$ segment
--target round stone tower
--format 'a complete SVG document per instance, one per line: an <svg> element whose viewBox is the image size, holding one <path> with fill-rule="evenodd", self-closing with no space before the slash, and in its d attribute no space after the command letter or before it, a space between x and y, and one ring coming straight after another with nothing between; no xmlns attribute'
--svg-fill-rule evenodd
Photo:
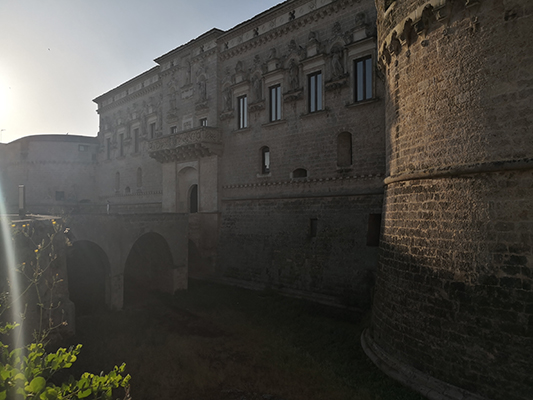
<svg viewBox="0 0 533 400"><path fill-rule="evenodd" d="M376 281L371 328L364 333L362 342L366 352L384 371L425 394L430 399L480 399L531 400L533 396L533 60L533 1L526 0L376 0L378 17L379 65L386 87L387 172L380 263Z"/></svg>

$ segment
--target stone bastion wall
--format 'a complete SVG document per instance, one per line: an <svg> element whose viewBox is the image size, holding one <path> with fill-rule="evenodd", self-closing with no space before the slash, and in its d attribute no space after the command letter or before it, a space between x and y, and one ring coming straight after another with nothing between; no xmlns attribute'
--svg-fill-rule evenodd
<svg viewBox="0 0 533 400"><path fill-rule="evenodd" d="M377 2L380 68L386 83L386 109L387 169L380 260L373 303L372 327L362 337L364 348L379 366L433 399L530 399L533 380L530 367L533 344L532 240L533 236L533 147L531 126L533 81L533 58L531 48L533 4L525 0L504 1L488 0L398 0Z"/></svg>

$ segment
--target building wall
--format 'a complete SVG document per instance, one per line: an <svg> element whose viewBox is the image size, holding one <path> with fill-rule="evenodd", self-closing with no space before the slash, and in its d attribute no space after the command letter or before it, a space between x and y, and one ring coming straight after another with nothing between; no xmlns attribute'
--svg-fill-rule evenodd
<svg viewBox="0 0 533 400"><path fill-rule="evenodd" d="M384 206L384 223L371 329L366 338L387 355L401 364L403 369L421 373L451 385L445 389L459 399L465 390L484 398L525 400L531 397L531 361L526 350L532 347L532 315L531 212L532 155L531 130L533 72L531 55L523 51L529 44L533 8L525 1L476 1L463 4L446 1L396 1L385 11L384 2L378 2L379 49L386 82L386 132L389 160ZM427 382L418 386L428 391Z"/></svg>
<svg viewBox="0 0 533 400"><path fill-rule="evenodd" d="M8 212L18 213L18 185L25 185L27 210L34 213L42 213L59 212L70 213L85 205L92 204L96 199L94 195L96 183L95 178L96 156L98 144L95 138L71 135L38 135L19 139L6 145L6 150L3 168L3 187Z"/></svg>
<svg viewBox="0 0 533 400"><path fill-rule="evenodd" d="M383 89L375 73L375 11L372 2L324 2L315 9L310 2L297 1L286 3L239 26L219 38L220 54L220 126L223 132L224 152L221 162L221 190L222 210L217 275L257 287L267 286L321 299L363 307L369 306L372 275L377 263L377 248L366 246L369 214L381 214L382 180L385 170ZM354 95L355 77L354 60L371 56L372 93L366 101L356 102ZM310 112L308 76L321 71L322 79L319 89L323 103L320 111ZM272 120L270 88L280 85L281 118ZM248 125L239 130L239 99L247 95ZM262 170L263 147L269 147L269 171ZM339 162L340 152L348 150L349 162ZM310 223L318 224L316 237L310 237ZM298 177L298 169L306 171L306 177ZM351 139L342 143L340 133ZM270 29L269 21L275 21L275 28Z"/></svg>
<svg viewBox="0 0 533 400"><path fill-rule="evenodd" d="M147 151L147 144L149 140L162 135L163 95L160 90L162 85L157 68L152 69L136 77L94 100L97 104L100 117L98 164L96 175L99 210L104 212L108 202L110 206L110 212L160 212L162 187L161 165L151 158Z"/></svg>

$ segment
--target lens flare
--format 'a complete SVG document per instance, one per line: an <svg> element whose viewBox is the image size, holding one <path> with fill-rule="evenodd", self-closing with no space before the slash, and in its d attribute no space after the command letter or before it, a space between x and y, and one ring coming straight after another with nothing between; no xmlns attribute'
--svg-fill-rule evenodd
<svg viewBox="0 0 533 400"><path fill-rule="evenodd" d="M11 222L11 218L7 214L1 184L0 186L0 226L2 233L3 243L0 243L0 254L4 255L4 261L8 273L7 278L9 282L10 299L7 304L2 304L2 307L9 307L11 312L11 322L16 322L21 323L21 312L22 310L20 297L21 295L19 275L17 271L17 267L13 242L11 239L12 235L11 230L17 226ZM23 329L19 333L14 336L15 343L15 349L24 346Z"/></svg>

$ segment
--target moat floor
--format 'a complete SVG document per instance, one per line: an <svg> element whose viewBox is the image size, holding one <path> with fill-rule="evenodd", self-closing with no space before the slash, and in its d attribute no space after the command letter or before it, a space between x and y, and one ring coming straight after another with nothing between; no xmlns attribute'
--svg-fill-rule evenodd
<svg viewBox="0 0 533 400"><path fill-rule="evenodd" d="M153 298L148 304L128 308L120 312L108 312L77 318L77 336L70 343L83 343L83 350L71 371L75 377L85 371L96 373L107 371L123 362L127 364L127 372L132 375L131 395L134 400L305 400L399 399L412 400L423 398L383 375L366 357L360 346L360 334L368 322L368 317L299 300L283 297L270 292L259 292L199 281L191 281L189 290L173 296Z"/></svg>

